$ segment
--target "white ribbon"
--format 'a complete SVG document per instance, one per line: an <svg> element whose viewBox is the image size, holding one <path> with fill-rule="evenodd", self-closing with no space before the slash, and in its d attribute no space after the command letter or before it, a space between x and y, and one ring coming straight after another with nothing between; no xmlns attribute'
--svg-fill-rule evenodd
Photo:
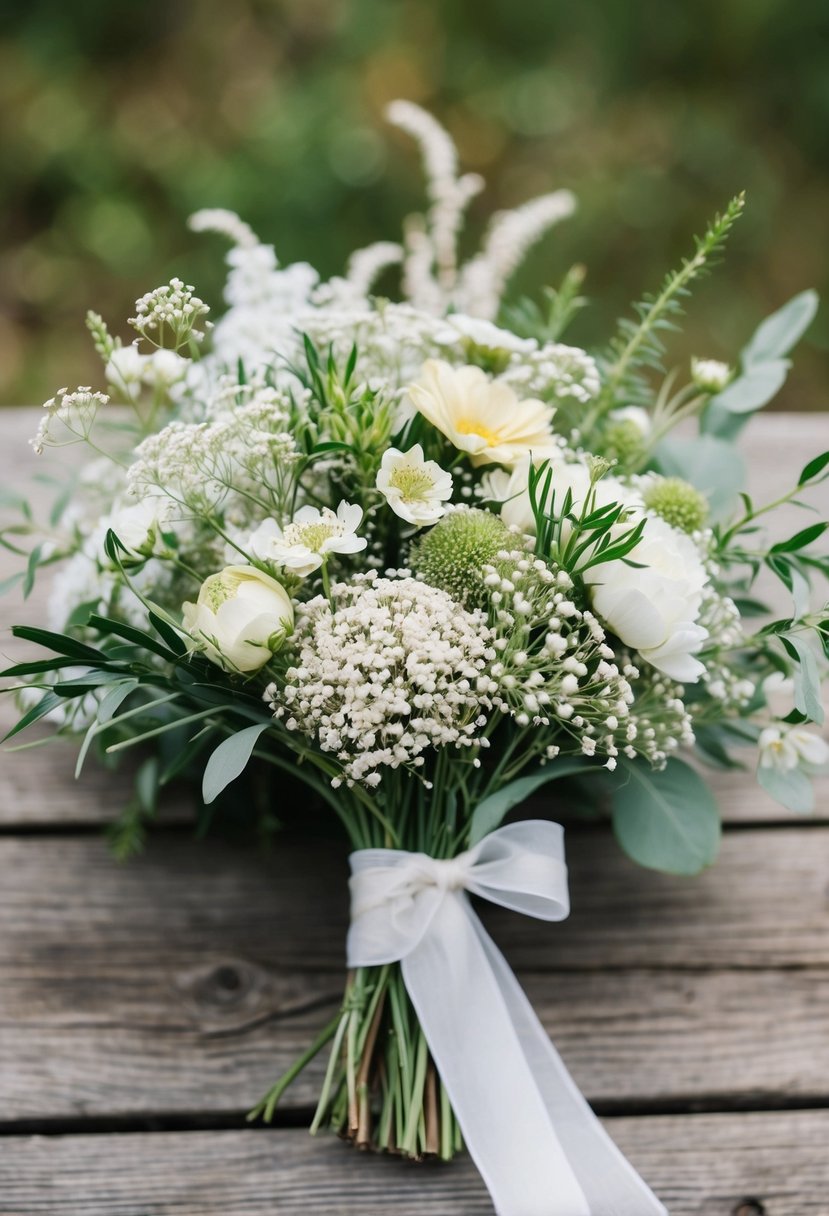
<svg viewBox="0 0 829 1216"><path fill-rule="evenodd" d="M349 967L369 967L399 961L405 984L473 1158L489 1190L498 1216L667 1216L667 1212L610 1139L574 1083L508 965L473 910L467 892L539 919L558 922L570 914L562 826L540 820L504 826L455 859L439 860L420 853L381 849L360 850L351 855L352 918L347 947Z"/></svg>

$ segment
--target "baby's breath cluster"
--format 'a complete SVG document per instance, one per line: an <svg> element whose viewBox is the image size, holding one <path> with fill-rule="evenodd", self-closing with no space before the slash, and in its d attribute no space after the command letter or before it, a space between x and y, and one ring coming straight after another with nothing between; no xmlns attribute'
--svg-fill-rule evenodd
<svg viewBox="0 0 829 1216"><path fill-rule="evenodd" d="M99 409L108 403L110 397L85 385L71 392L66 387L60 388L54 396L44 403L45 416L41 420L35 436L30 442L36 454L42 454L46 446L60 446L64 444L88 440Z"/></svg>
<svg viewBox="0 0 829 1216"><path fill-rule="evenodd" d="M479 688L496 656L484 613L462 609L443 591L417 580L402 571L383 578L372 572L356 576L351 583L334 583L331 601L318 596L305 605L298 619L291 651L293 661L280 680L270 685L264 695L288 731L300 731L314 739L324 753L333 753L341 765L345 782L379 786L383 768L421 769L427 749L451 747L475 752L487 743L481 733L491 701Z"/></svg>
<svg viewBox="0 0 829 1216"><path fill-rule="evenodd" d="M199 342L204 339L204 331L197 328L198 322L208 314L209 308L194 292L193 285L185 285L180 278L173 278L170 282L147 293L137 300L135 305L136 315L129 319L129 323L141 336L157 347L170 347L176 351L190 341Z"/></svg>

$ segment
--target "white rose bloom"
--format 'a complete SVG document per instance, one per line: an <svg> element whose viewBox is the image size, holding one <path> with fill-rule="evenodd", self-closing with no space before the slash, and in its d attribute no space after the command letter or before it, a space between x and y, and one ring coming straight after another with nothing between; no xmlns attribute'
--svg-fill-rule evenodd
<svg viewBox="0 0 829 1216"><path fill-rule="evenodd" d="M131 400L136 400L139 395L142 381L148 361L151 356L140 354L137 342L127 346L122 346L114 349L105 367L105 373L108 383L121 391Z"/></svg>
<svg viewBox="0 0 829 1216"><path fill-rule="evenodd" d="M503 521L508 527L515 527L530 535L535 534L535 522L528 487L530 461L526 460L510 472L500 469L485 473L481 483L483 497L489 501L502 504L500 514ZM555 511L560 510L568 490L572 493L573 511L579 510L590 488L590 473L585 463L576 461L570 462L552 462L552 479L551 488L555 493ZM624 485L615 478L605 477L596 482L596 505L600 507L617 502L634 509L642 509L643 503L638 491Z"/></svg>
<svg viewBox="0 0 829 1216"><path fill-rule="evenodd" d="M249 550L259 560L280 566L300 577L304 577L321 567L331 553L345 554L359 552L367 546L367 540L355 534L363 515L360 506L342 501L335 512L327 507L320 509L310 506L302 507L283 531L273 519L265 520L251 536L248 543Z"/></svg>
<svg viewBox="0 0 829 1216"><path fill-rule="evenodd" d="M813 772L822 768L829 763L829 744L815 733L800 726L788 727L784 724L765 728L761 733L758 742L761 767L774 768L781 772L790 771L800 767Z"/></svg>
<svg viewBox="0 0 829 1216"><path fill-rule="evenodd" d="M436 523L446 512L445 503L451 498L453 482L451 475L435 462L425 460L422 445L414 445L406 454L392 447L384 453L376 481L377 488L395 514L409 523L420 527Z"/></svg>
<svg viewBox="0 0 829 1216"><path fill-rule="evenodd" d="M172 505L171 500L158 496L150 496L137 503L121 506L117 504L108 521L108 525L122 543L132 552L149 556L155 549L158 538L169 518Z"/></svg>
<svg viewBox="0 0 829 1216"><path fill-rule="evenodd" d="M283 587L268 575L250 566L230 566L210 577L202 584L196 604L185 602L182 609L184 626L209 659L226 670L247 673L257 672L280 647L293 628L294 614L292 601Z"/></svg>
<svg viewBox="0 0 829 1216"><path fill-rule="evenodd" d="M708 636L708 631L697 624L703 593L708 577L696 547L690 538L657 517L648 517L642 538L629 557L639 565L634 567L621 560L599 564L586 572L594 609L624 644L639 652L645 660L671 678L681 683L695 683L704 670L703 664L693 657Z"/></svg>
<svg viewBox="0 0 829 1216"><path fill-rule="evenodd" d="M419 413L447 437L456 448L467 453L473 465L500 464L511 467L531 455L542 457L556 451L551 430L554 409L537 399L520 400L511 387L501 381L491 379L479 368L472 366L454 368L441 360L428 360L424 365L420 379L408 387L408 395Z"/></svg>

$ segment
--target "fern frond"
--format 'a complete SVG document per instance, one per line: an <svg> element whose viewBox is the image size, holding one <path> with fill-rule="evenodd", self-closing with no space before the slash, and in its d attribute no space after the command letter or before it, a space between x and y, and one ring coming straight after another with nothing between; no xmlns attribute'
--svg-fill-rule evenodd
<svg viewBox="0 0 829 1216"><path fill-rule="evenodd" d="M661 360L665 350L663 334L679 330L676 322L683 314L682 301L689 296L692 282L701 277L717 262L734 224L744 210L745 194L740 192L728 205L724 212L715 216L702 237L695 237L695 254L683 260L679 268L666 276L657 295L647 295L633 306L634 318L622 318L619 322L618 331L601 361L604 384L599 401L602 412L620 402L627 404L641 402L647 395L647 384L641 374L644 369L663 371Z"/></svg>

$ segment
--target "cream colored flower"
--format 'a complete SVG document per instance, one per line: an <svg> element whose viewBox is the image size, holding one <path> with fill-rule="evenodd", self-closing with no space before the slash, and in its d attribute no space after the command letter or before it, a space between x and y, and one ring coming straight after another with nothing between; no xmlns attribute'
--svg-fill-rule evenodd
<svg viewBox="0 0 829 1216"><path fill-rule="evenodd" d="M414 445L406 454L392 447L385 452L376 479L376 486L394 512L405 521L420 527L436 523L446 512L445 503L451 498L453 482L451 475L433 461L426 461L421 445Z"/></svg>
<svg viewBox="0 0 829 1216"><path fill-rule="evenodd" d="M251 673L259 670L281 646L293 627L294 615L292 601L283 587L267 574L251 566L229 566L220 572L208 577L202 585L196 603L183 603L183 623L199 647L210 660L229 671Z"/></svg>
<svg viewBox="0 0 829 1216"><path fill-rule="evenodd" d="M448 438L459 450L468 453L472 465L500 464L511 467L532 454L541 457L550 454L554 448L551 426L554 409L537 399L520 400L511 387L489 377L479 368L471 366L455 368L440 360L429 360L424 365L419 380L409 387L408 394L419 413Z"/></svg>
<svg viewBox="0 0 829 1216"><path fill-rule="evenodd" d="M800 726L789 727L782 724L768 727L761 732L758 742L761 768L774 768L781 772L791 771L799 767L808 772L816 772L829 763L829 744L815 733Z"/></svg>

